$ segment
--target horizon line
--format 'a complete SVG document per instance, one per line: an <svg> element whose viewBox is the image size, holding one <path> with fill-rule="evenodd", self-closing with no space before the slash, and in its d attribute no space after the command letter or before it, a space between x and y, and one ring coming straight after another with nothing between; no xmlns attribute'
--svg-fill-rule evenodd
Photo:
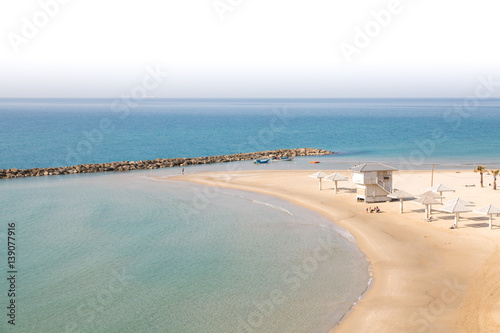
<svg viewBox="0 0 500 333"><path fill-rule="evenodd" d="M381 99L404 100L427 99L425 100L460 99L469 98L467 97L292 97L220 97L147 97L143 98L138 98L134 100L210 100L376 100ZM0 97L0 100L12 100L57 99L111 99L123 99L120 97ZM489 97L487 98L475 98L479 100L500 100L500 97Z"/></svg>

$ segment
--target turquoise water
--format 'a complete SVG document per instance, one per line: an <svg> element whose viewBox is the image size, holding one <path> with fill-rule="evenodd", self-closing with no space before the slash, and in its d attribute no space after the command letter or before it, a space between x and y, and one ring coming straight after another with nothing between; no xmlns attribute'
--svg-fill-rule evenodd
<svg viewBox="0 0 500 333"><path fill-rule="evenodd" d="M0 332L326 332L342 318L366 289L370 279L368 263L349 234L333 225L322 216L278 199L244 192L221 190L177 182L159 181L146 172L137 172L0 180L0 240L0 253L2 273L7 264L6 241L8 223L16 223L16 328L9 327L6 315L0 323ZM447 99L419 100L146 100L128 109L109 100L0 100L0 168L27 168L175 157L192 157L285 148L312 147L333 150L339 154L315 158L322 162L314 166L308 163L311 158L296 158L294 162L254 165L250 162L231 164L187 167L186 172L209 170L325 169L344 169L364 161L383 161L404 169L425 169L435 162L441 168L472 168L477 162L500 168L497 152L500 141L500 100L481 101L474 110L453 107L464 101ZM0 280L1 307L7 307L8 281L3 275ZM156 170L155 175L179 174L179 168Z"/></svg>
<svg viewBox="0 0 500 333"><path fill-rule="evenodd" d="M287 148L312 147L331 150L339 153L333 161L353 161L382 160L393 163L411 164L413 168L430 163L500 163L496 151L500 143L500 138L497 134L500 127L500 100L482 100L475 109L460 107L465 101L457 99L426 99L322 100L174 100L147 99L133 107L126 107L111 100L0 100L0 169L13 167L22 168L57 166L129 160L139 160L175 157L194 157Z"/></svg>
<svg viewBox="0 0 500 333"><path fill-rule="evenodd" d="M14 330L2 319L0 331L9 332L326 332L337 323L366 289L369 282L368 263L349 235L320 215L275 198L238 191L220 190L176 182L162 181L149 177L149 171L122 174L86 175L8 180L0 182L1 216L0 236L3 245L7 235L7 223L16 222L17 270L17 323ZM2 277L0 285L3 296L8 287L6 279ZM6 248L1 246L0 258L6 258ZM2 296L2 309L8 300Z"/></svg>

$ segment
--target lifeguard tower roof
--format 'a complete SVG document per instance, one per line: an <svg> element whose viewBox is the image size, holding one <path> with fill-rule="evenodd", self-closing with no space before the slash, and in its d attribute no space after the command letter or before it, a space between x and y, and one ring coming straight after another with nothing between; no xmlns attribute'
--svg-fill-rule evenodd
<svg viewBox="0 0 500 333"><path fill-rule="evenodd" d="M371 163L366 163L350 168L351 171L358 172L365 172L384 171L397 171L397 169L393 167L381 163L369 162Z"/></svg>

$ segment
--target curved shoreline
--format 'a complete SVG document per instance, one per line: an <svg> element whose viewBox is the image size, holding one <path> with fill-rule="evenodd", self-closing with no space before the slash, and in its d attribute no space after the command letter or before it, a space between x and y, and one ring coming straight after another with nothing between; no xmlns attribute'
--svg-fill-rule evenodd
<svg viewBox="0 0 500 333"><path fill-rule="evenodd" d="M179 167L193 165L223 163L253 160L261 158L308 156L331 155L335 152L313 148L297 148L295 149L284 149L247 153L191 158L174 158L164 159L158 158L154 160L136 161L128 161L93 164L85 164L73 166L41 168L23 169L12 168L10 169L0 169L0 179L7 178L34 177L84 173L109 172L121 172L137 170L155 169L171 167Z"/></svg>
<svg viewBox="0 0 500 333"><path fill-rule="evenodd" d="M356 239L358 246L369 259L373 268L373 286L338 326L331 329L337 332L368 331L373 332L443 331L472 332L486 328L494 330L500 328L497 322L500 318L498 311L492 312L500 298L500 284L492 277L481 275L482 279L474 279L476 274L500 270L500 263L491 267L484 264L487 259L499 255L499 240L495 231L465 225L457 230L450 230L448 216L440 216L436 223L422 223L422 210L412 205L413 210L399 215L399 203L380 203L383 214L365 214L365 204L356 203L351 193L335 195L330 191L318 191L316 180L306 177L311 171L253 171L249 172L232 172L230 178L222 172L211 172L172 177L168 179L189 181L210 186L227 187L257 192L274 196L316 211L329 218L332 222L349 231ZM399 172L410 187L417 188L424 186L419 178L429 176L430 172L405 172ZM481 196L477 201L488 200L492 193L483 189L464 188L459 189ZM438 176L451 181L455 178L463 182L468 182L457 177L454 172L440 172ZM493 295L480 293L487 286L499 291ZM495 194L500 200L500 192Z"/></svg>
<svg viewBox="0 0 500 333"><path fill-rule="evenodd" d="M177 181L186 181L201 185L215 186L225 188L236 190L243 190L270 196L284 200L290 203L318 213L329 220L329 222L335 226L340 228L348 233L354 240L351 240L345 235L339 232L339 236L346 238L349 242L353 242L356 247L362 252L368 264L368 270L369 280L366 287L355 302L353 302L346 312L342 316L336 324L328 332L332 332L338 328L342 323L354 310L361 300L365 298L368 293L372 288L375 280L373 273L373 265L368 255L361 249L355 236L346 228L335 223L333 219L327 216L317 209L312 209L306 205L297 203L290 199L274 193L270 193L266 191L252 190L245 187L237 186L228 186L217 184L213 184L209 182L192 179L191 177L197 174L191 174L190 176L180 178L179 176L169 176L167 179ZM216 173L225 173L220 171Z"/></svg>
<svg viewBox="0 0 500 333"><path fill-rule="evenodd" d="M373 266L367 255L360 249L355 237L346 229L336 224L329 218L315 210L310 209L302 205L298 205L290 201L277 196L259 192L227 187L223 187L231 191L241 191L248 193L244 195L238 194L238 197L248 199L247 195L253 194L260 196L259 200L264 200L263 198L269 197L275 200L281 200L290 205L296 206L296 208L305 210L309 212L309 214L319 215L320 218L332 226L331 230L341 238L345 240L358 251L362 254L361 260L365 260L368 266L367 269L368 280L360 294L356 294L357 298L347 307L346 311L342 313L335 325L334 328L338 326L353 310L356 305L365 297L368 291L372 288L374 279L373 276ZM276 208L282 208L276 205L258 201L257 204L261 204L270 205ZM223 191L222 193L226 195L231 192ZM333 315L341 312L337 310L336 312L332 312ZM255 199L250 199L254 204L256 203ZM202 184L194 182L197 186ZM315 332L319 331L317 327L314 331ZM286 209L284 210L290 214L290 212ZM319 224L314 224L315 226L319 226ZM328 288L327 284L324 288ZM323 322L320 327L324 325ZM194 183L189 181L188 181L190 183Z"/></svg>
<svg viewBox="0 0 500 333"><path fill-rule="evenodd" d="M359 297L357 301L353 303L346 313L341 317L338 323L338 324L331 328L329 332L332 332L336 330L349 315L353 312L355 308L359 303L363 299L364 299L373 286L374 282L373 270L373 266L370 260L367 255L363 252L364 253L369 265L369 271L368 273L370 277L368 284L366 288ZM356 246L358 246L357 243L356 241Z"/></svg>

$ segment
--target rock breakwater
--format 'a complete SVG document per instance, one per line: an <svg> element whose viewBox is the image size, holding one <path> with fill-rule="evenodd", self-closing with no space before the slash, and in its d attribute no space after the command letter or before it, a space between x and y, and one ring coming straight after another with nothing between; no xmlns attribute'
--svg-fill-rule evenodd
<svg viewBox="0 0 500 333"><path fill-rule="evenodd" d="M329 155L334 153L323 149L307 148L300 148L296 149L285 149L248 153L191 158L174 158L164 159L158 158L154 160L113 162L97 164L86 164L74 166L45 168L20 169L14 168L0 170L0 178L9 178L32 177L85 173L107 172L111 171L118 172L137 170L166 168L169 167L181 167L193 165L234 162L239 161L245 161L263 158L306 156Z"/></svg>

